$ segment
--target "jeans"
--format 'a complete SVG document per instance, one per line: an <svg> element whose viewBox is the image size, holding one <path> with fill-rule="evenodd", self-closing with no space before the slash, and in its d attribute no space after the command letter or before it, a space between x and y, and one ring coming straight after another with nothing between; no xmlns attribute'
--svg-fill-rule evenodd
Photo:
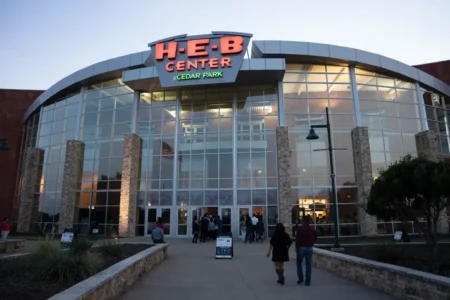
<svg viewBox="0 0 450 300"><path fill-rule="evenodd" d="M247 227L246 228L245 243L250 242L250 244L253 240L253 236L252 238L253 233L252 228L251 226Z"/></svg>
<svg viewBox="0 0 450 300"><path fill-rule="evenodd" d="M312 270L311 264L313 252L313 248L311 247L301 247L298 249L297 258L297 272L298 278L301 282L305 281L305 284L309 285L311 281L311 268ZM304 258L305 260L305 277L304 279L303 270L303 266L302 264Z"/></svg>
<svg viewBox="0 0 450 300"><path fill-rule="evenodd" d="M9 233L9 231L1 231L1 241L6 241L7 237Z"/></svg>

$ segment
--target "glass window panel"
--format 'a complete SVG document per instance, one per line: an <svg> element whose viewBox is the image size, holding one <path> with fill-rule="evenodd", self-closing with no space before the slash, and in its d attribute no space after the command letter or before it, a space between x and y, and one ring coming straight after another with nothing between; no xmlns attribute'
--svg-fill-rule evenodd
<svg viewBox="0 0 450 300"><path fill-rule="evenodd" d="M252 205L266 205L267 203L267 201L266 190L252 190Z"/></svg>
<svg viewBox="0 0 450 300"><path fill-rule="evenodd" d="M160 205L172 205L172 191L161 191L160 194Z"/></svg>
<svg viewBox="0 0 450 300"><path fill-rule="evenodd" d="M50 134L52 133L52 129L53 123L44 123L46 124L41 124L40 131L40 135L45 135Z"/></svg>
<svg viewBox="0 0 450 300"><path fill-rule="evenodd" d="M378 98L377 86L364 85L358 85L357 90L358 88L358 96L360 100L377 100Z"/></svg>
<svg viewBox="0 0 450 300"><path fill-rule="evenodd" d="M120 122L127 122L132 120L132 108L126 108L122 109L117 109L115 112L115 121L113 121L117 123ZM103 114L104 112L100 113ZM101 115L100 116L101 118Z"/></svg>
<svg viewBox="0 0 450 300"><path fill-rule="evenodd" d="M382 128L381 122L381 118L375 115L374 116L370 115L362 115L361 117L362 125L364 126L369 128L367 129L381 130Z"/></svg>
<svg viewBox="0 0 450 300"><path fill-rule="evenodd" d="M82 116L83 122L82 120L83 127L92 126L98 125L97 124L97 120L98 116L95 112L94 114L86 114Z"/></svg>
<svg viewBox="0 0 450 300"><path fill-rule="evenodd" d="M350 75L347 73L337 73L335 74L329 73L327 74L328 82L331 83L350 83Z"/></svg>
<svg viewBox="0 0 450 300"><path fill-rule="evenodd" d="M327 82L327 79L326 74L314 73L309 73L307 76L307 82L310 83L322 83Z"/></svg>
<svg viewBox="0 0 450 300"><path fill-rule="evenodd" d="M278 203L278 193L276 189L271 189L267 190L267 201L268 205L277 205Z"/></svg>
<svg viewBox="0 0 450 300"><path fill-rule="evenodd" d="M58 145L62 143L63 139L63 133L55 133L52 135L52 139L51 144L54 145Z"/></svg>
<svg viewBox="0 0 450 300"><path fill-rule="evenodd" d="M219 201L218 200L219 194L218 196L218 191L207 191L209 190L205 191L205 205L208 205L217 206Z"/></svg>
<svg viewBox="0 0 450 300"><path fill-rule="evenodd" d="M284 101L285 111L288 112L300 112L307 113L308 111L308 100L306 99L293 99L285 98Z"/></svg>
<svg viewBox="0 0 450 300"><path fill-rule="evenodd" d="M347 148L348 150L352 150L352 144L351 133L349 132L338 132L334 131L333 134L333 139L334 147L337 148Z"/></svg>
<svg viewBox="0 0 450 300"><path fill-rule="evenodd" d="M232 158L232 154L220 154L220 161L219 159L220 167L220 177L223 178L232 178L233 169Z"/></svg>
<svg viewBox="0 0 450 300"><path fill-rule="evenodd" d="M383 87L378 86L378 99L384 101L392 101L396 100L396 97L395 88Z"/></svg>
<svg viewBox="0 0 450 300"><path fill-rule="evenodd" d="M251 169L250 154L248 153L238 153L237 156L237 166L238 168L237 173L238 177L251 177Z"/></svg>
<svg viewBox="0 0 450 300"><path fill-rule="evenodd" d="M117 137L122 136L127 133L130 133L131 131L131 123L120 123L114 125L114 136Z"/></svg>
<svg viewBox="0 0 450 300"><path fill-rule="evenodd" d="M108 125L99 126L98 129L98 133L99 137L103 137L107 138L112 136L112 124L110 124Z"/></svg>
<svg viewBox="0 0 450 300"><path fill-rule="evenodd" d="M65 111L66 109L64 105L63 107L59 107L55 109L55 120L62 119L66 118L65 117Z"/></svg>
<svg viewBox="0 0 450 300"><path fill-rule="evenodd" d="M397 109L397 103L393 102L383 101L379 101L378 104L379 108L379 112L381 116L392 117L396 117L398 116Z"/></svg>
<svg viewBox="0 0 450 300"><path fill-rule="evenodd" d="M99 123L100 125L113 123L113 117L114 111L101 111L99 115Z"/></svg>
<svg viewBox="0 0 450 300"><path fill-rule="evenodd" d="M251 205L251 191L249 190L238 190L237 193L237 204L240 205Z"/></svg>
<svg viewBox="0 0 450 300"><path fill-rule="evenodd" d="M66 118L65 125L65 130L72 130L76 129L77 125L77 122L78 118L76 117L69 117L71 118Z"/></svg>
<svg viewBox="0 0 450 300"><path fill-rule="evenodd" d="M394 79L392 78L384 77L380 77L380 75L377 79L377 82L379 86L393 87L395 86Z"/></svg>
<svg viewBox="0 0 450 300"><path fill-rule="evenodd" d="M390 130L399 131L400 129L399 119L397 118L382 118L382 125L384 130Z"/></svg>
<svg viewBox="0 0 450 300"><path fill-rule="evenodd" d="M339 175L354 175L354 171L353 152L351 151L335 151L334 156L335 154L335 162L336 174Z"/></svg>
<svg viewBox="0 0 450 300"><path fill-rule="evenodd" d="M384 151L384 144L383 135L382 131L369 130L369 140L370 148L371 150L375 150Z"/></svg>
<svg viewBox="0 0 450 300"><path fill-rule="evenodd" d="M284 84L283 85L283 89L284 97L287 98L307 98L306 89L306 84L304 83L286 83ZM325 86L325 91L326 89L326 84Z"/></svg>
<svg viewBox="0 0 450 300"><path fill-rule="evenodd" d="M397 88L396 92L397 96L397 101L407 103L416 104L417 102L417 98L415 88L414 90L410 90L400 89Z"/></svg>
<svg viewBox="0 0 450 300"><path fill-rule="evenodd" d="M233 205L233 191L231 190L219 190L219 205Z"/></svg>
<svg viewBox="0 0 450 300"><path fill-rule="evenodd" d="M117 97L116 98L116 109L118 109L126 107L132 107L134 102L134 93L128 93L126 94L121 95Z"/></svg>
<svg viewBox="0 0 450 300"><path fill-rule="evenodd" d="M330 106L329 104L331 114L340 113L354 113L353 102L353 100L334 99L330 99Z"/></svg>
<svg viewBox="0 0 450 300"><path fill-rule="evenodd" d="M108 97L106 98L102 98L100 104L100 110L104 111L105 110L110 110L114 109L115 105L115 97Z"/></svg>
<svg viewBox="0 0 450 300"><path fill-rule="evenodd" d="M123 154L123 141L121 140L113 140L111 143L111 156L114 157L121 157Z"/></svg>
<svg viewBox="0 0 450 300"><path fill-rule="evenodd" d="M386 161L385 154L386 153L382 152L371 151L372 171L374 175L374 177L378 176L379 170L381 169L385 169L386 167Z"/></svg>
<svg viewBox="0 0 450 300"><path fill-rule="evenodd" d="M325 84L308 84L307 88L307 93L309 98L327 98L328 96L328 86ZM300 90L299 92L305 93L306 91L305 91Z"/></svg>
<svg viewBox="0 0 450 300"><path fill-rule="evenodd" d="M306 80L306 73L297 73L286 72L283 79L283 82L305 82Z"/></svg>
<svg viewBox="0 0 450 300"><path fill-rule="evenodd" d="M321 113L321 114L325 112L325 108L329 106L328 99L310 99L309 102L309 112L312 113Z"/></svg>
<svg viewBox="0 0 450 300"><path fill-rule="evenodd" d="M277 175L277 167L276 152L266 152L266 168L267 176L270 177L276 177Z"/></svg>
<svg viewBox="0 0 450 300"><path fill-rule="evenodd" d="M42 116L42 121L43 123L53 121L54 119L54 110L45 110L47 111L43 111Z"/></svg>
<svg viewBox="0 0 450 300"><path fill-rule="evenodd" d="M40 136L39 139L38 147L46 147L50 145L51 135L46 135L44 136Z"/></svg>
<svg viewBox="0 0 450 300"><path fill-rule="evenodd" d="M77 116L78 114L79 105L77 104L71 104L73 105L68 105L66 108L66 117L73 116Z"/></svg>
<svg viewBox="0 0 450 300"><path fill-rule="evenodd" d="M346 66L337 66L327 65L326 68L328 73L349 73L349 68Z"/></svg>
<svg viewBox="0 0 450 300"><path fill-rule="evenodd" d="M333 129L352 129L355 127L354 122L354 116L352 115L331 115Z"/></svg>
<svg viewBox="0 0 450 300"><path fill-rule="evenodd" d="M64 130L64 126L65 120L63 119L58 119L60 120L55 120L53 123L53 130L51 130L55 133L56 132L60 132Z"/></svg>
<svg viewBox="0 0 450 300"><path fill-rule="evenodd" d="M399 115L400 117L413 118L419 118L419 114L418 105L402 104L399 103L398 106Z"/></svg>
<svg viewBox="0 0 450 300"><path fill-rule="evenodd" d="M386 161L387 165L391 165L390 164L400 160L403 156L403 153L399 152L386 152Z"/></svg>
<svg viewBox="0 0 450 300"><path fill-rule="evenodd" d="M202 191L190 191L190 205L204 205L204 192Z"/></svg>
<svg viewBox="0 0 450 300"><path fill-rule="evenodd" d="M233 184L232 179L219 179L219 188L226 188L224 189L232 188L233 186Z"/></svg>
<svg viewBox="0 0 450 300"><path fill-rule="evenodd" d="M408 119L402 118L401 120L400 118L401 130L404 131L417 133L420 132L420 120L418 119Z"/></svg>
<svg viewBox="0 0 450 300"><path fill-rule="evenodd" d="M330 170L329 157L327 151L319 151L315 152L312 152L312 164L313 174L316 175L328 175L330 174Z"/></svg>
<svg viewBox="0 0 450 300"><path fill-rule="evenodd" d="M329 97L332 98L352 98L352 93L351 86L348 84L335 84L337 83L328 85Z"/></svg>
<svg viewBox="0 0 450 300"><path fill-rule="evenodd" d="M390 132L386 132L385 130L384 135L384 139L385 151L401 152L403 151L401 135L400 133Z"/></svg>
<svg viewBox="0 0 450 300"><path fill-rule="evenodd" d="M83 113L97 112L99 110L100 104L100 99L92 99L94 100L85 101L83 104Z"/></svg>

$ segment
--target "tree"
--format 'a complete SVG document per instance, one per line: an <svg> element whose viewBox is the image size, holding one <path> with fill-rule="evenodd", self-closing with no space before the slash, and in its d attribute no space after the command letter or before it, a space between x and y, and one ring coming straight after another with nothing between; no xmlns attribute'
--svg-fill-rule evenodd
<svg viewBox="0 0 450 300"><path fill-rule="evenodd" d="M427 241L435 248L437 241L437 234L438 220L444 209L449 205L450 189L450 164L443 162L434 162L422 157L413 158L412 156L408 155L398 161L393 163L386 170L380 170L380 175L373 183L368 196L366 207L366 212L383 220L397 219L404 222L412 221L416 229L423 234ZM426 227L422 226L419 221L421 217L426 219Z"/></svg>

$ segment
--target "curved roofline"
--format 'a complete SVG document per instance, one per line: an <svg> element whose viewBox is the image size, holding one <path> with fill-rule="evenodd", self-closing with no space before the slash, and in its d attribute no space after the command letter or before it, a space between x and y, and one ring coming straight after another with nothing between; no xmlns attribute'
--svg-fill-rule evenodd
<svg viewBox="0 0 450 300"><path fill-rule="evenodd" d="M416 68L381 55L361 50L345 47L333 45L306 42L284 41L267 41L261 40L252 42L252 58L286 58L286 63L299 61L314 63L322 63L329 64L344 63L359 66L377 71L381 73L388 73L409 79L420 83L445 95L450 97L450 86L438 79ZM37 98L26 111L23 118L23 122L36 110L55 95L68 88L84 85L90 80L103 75L114 74L126 70L145 67L151 52L148 50L114 58L94 64L73 73L54 84Z"/></svg>
<svg viewBox="0 0 450 300"><path fill-rule="evenodd" d="M24 121L37 109L53 96L67 88L73 87L78 85L81 87L85 81L97 76L120 72L126 70L141 67L145 67L145 64L150 55L150 50L147 51L139 52L118 57L96 63L75 72L60 80L49 88L43 93L29 106L24 115L23 120Z"/></svg>
<svg viewBox="0 0 450 300"><path fill-rule="evenodd" d="M285 57L287 63L302 59L306 59L309 57L315 57L314 62L332 63L343 62L353 65L371 69L383 73L389 73L421 83L445 95L450 96L450 86L429 74L418 69L396 60L377 54L357 49L333 45L307 42L300 42L273 40L275 41L260 40L262 41L253 41L252 46L252 57L258 58Z"/></svg>

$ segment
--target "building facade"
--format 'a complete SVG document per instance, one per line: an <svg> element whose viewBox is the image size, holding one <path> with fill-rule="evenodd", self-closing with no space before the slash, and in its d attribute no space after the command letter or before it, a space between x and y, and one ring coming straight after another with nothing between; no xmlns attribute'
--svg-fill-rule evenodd
<svg viewBox="0 0 450 300"><path fill-rule="evenodd" d="M278 221L290 228L304 215L311 216L320 236L333 236L336 229L343 236L367 236L391 234L402 224L394 220L379 220L365 214L361 207L364 197L379 169L407 154L429 153L443 157L450 155L449 140L450 86L418 69L376 54L349 48L314 43L275 41L252 41L251 54L246 49L252 35L215 31L209 35L191 37L183 35L149 44L153 49L100 62L72 74L58 82L38 97L25 113L23 120L24 134L14 208L18 232L49 232L72 228L82 235L97 227L100 234L117 233L121 236L148 235L158 217L162 217L168 236L191 237L193 219L205 213L222 217L223 228L239 237L242 215L255 214L262 216L269 235ZM334 147L346 149L334 152L337 206L333 205L328 152L315 150L329 148L325 131L316 131L320 138L314 141L306 140L310 125L325 124L325 107L330 109ZM448 217L442 217L441 232L448 232ZM339 229L333 226L337 209ZM412 224L406 224L408 232L415 233Z"/></svg>

